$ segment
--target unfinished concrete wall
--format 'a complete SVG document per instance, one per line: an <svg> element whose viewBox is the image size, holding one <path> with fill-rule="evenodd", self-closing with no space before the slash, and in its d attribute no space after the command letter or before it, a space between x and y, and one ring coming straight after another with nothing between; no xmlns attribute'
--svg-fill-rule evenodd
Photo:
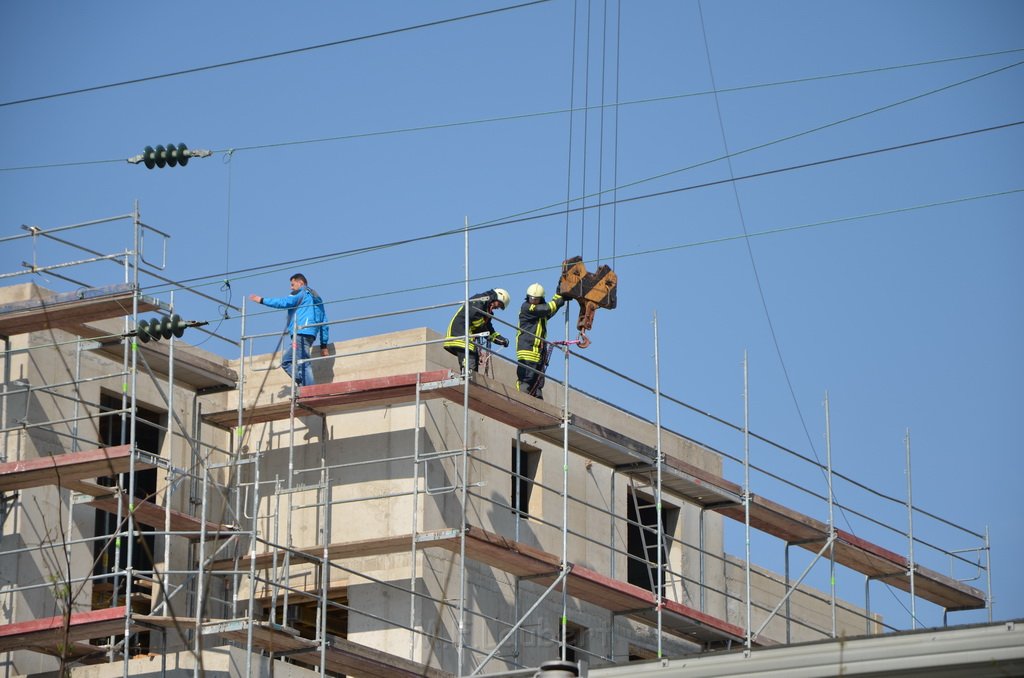
<svg viewBox="0 0 1024 678"><path fill-rule="evenodd" d="M785 608L767 625L761 635L765 638L778 643L811 641L830 637L832 621L830 594L803 584L790 596L790 623L784 618ZM787 588L784 576L751 564L751 592L753 628L755 632L768 617L768 613L783 599ZM864 609L836 599L836 628L838 637L863 635L882 632L878 617L867 618ZM731 596L728 608L728 620L744 627L746 616L745 596L746 585L745 562L729 555L726 562L727 586ZM827 567L827 559L820 564Z"/></svg>

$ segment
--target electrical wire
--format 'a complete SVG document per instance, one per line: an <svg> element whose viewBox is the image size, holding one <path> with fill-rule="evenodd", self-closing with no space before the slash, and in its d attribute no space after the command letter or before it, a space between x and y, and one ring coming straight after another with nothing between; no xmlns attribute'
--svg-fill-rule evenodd
<svg viewBox="0 0 1024 678"><path fill-rule="evenodd" d="M584 92L582 162L582 196L581 205L586 206L588 166L589 131L589 108L590 51L592 4L589 0L586 4L587 10L584 70ZM581 220L580 245L581 255L584 251L586 232L586 221L587 213L585 209L580 212Z"/></svg>
<svg viewBox="0 0 1024 678"><path fill-rule="evenodd" d="M751 232L687 242L625 253L617 256L621 259L642 257L693 248L721 244L752 238L771 236L862 220L894 215L1024 193L1024 187L1018 188L884 210ZM373 299L463 284L463 279L449 281L344 298L326 303L326 305ZM478 282L524 275L561 271L560 265L556 265L501 272L474 278L473 281ZM246 276L238 276L236 280L289 269L295 262L276 263L273 270L262 270ZM151 293L163 290L165 286L155 285L142 288Z"/></svg>
<svg viewBox="0 0 1024 678"><path fill-rule="evenodd" d="M617 60L616 103L577 107L573 107L573 100L568 108L491 117L348 134L217 149L213 153L229 154L234 152L264 150L312 144L327 143L401 134L438 130L569 114L571 127L572 114L590 109L616 108L616 116L620 108L716 94L715 90L711 90L647 98L618 102L618 86L619 68ZM1024 52L1023 48L1010 50L971 55L857 71L734 87L716 90L722 93L777 86L924 66L933 64L960 61L1012 53ZM6 172L74 167L105 164L123 164L126 160L122 157L96 160L60 162L6 167L0 167L0 172ZM736 153L744 153L796 137L787 137ZM648 181L666 175L658 175L640 181ZM620 187L616 179L614 188L609 190L617 191ZM984 77L999 71L993 71L976 77ZM672 171L677 172L693 168L688 167ZM716 158L706 162L714 162L723 158ZM1011 66L1021 65L1019 61ZM936 92L926 92L923 96Z"/></svg>
<svg viewBox="0 0 1024 678"><path fill-rule="evenodd" d="M767 325L783 375L801 426L817 466L827 481L828 477L812 439L791 379L769 308L748 232L737 183L734 179L734 170L719 100L717 92L714 96L715 108L730 177L733 196L743 233L743 238ZM717 91L710 49L702 8L702 1L698 0L697 5L709 74L712 88ZM840 506L839 511L852 534L856 533L844 508ZM909 612L902 600L897 597L890 586L886 584L887 589L895 600ZM829 482L830 502L835 495L831 482ZM834 525L829 524L830 529L834 529ZM749 493L749 488L744 489Z"/></svg>
<svg viewBox="0 0 1024 678"><path fill-rule="evenodd" d="M803 414L798 402L786 362L784 358L768 305L750 239L746 237L744 240L760 301L778 359L795 408L811 449L820 467L820 460L812 440ZM743 232L747 234L746 220L740 198L727 138L718 93L714 97L715 108L721 139L725 152L734 202ZM697 6L709 75L713 91L717 89L713 66L703 13L701 0L698 0Z"/></svg>
<svg viewBox="0 0 1024 678"><path fill-rule="evenodd" d="M5 107L103 90L157 80L187 75L308 52L383 37L419 30L500 13L551 2L553 0L533 0L524 3L453 17L423 23L319 44L209 65L100 85L5 102L0 102L0 107Z"/></svg>
<svg viewBox="0 0 1024 678"><path fill-rule="evenodd" d="M573 13L570 71L570 91L568 131L568 145L566 196L565 205L571 204L571 192L572 168L573 126L575 115L574 109L575 101L576 40L578 0L574 0ZM570 215L567 211L565 217L564 253L563 260L568 258L569 220Z"/></svg>
<svg viewBox="0 0 1024 678"><path fill-rule="evenodd" d="M734 181L741 181L768 176L916 147L1024 125L1024 119L1013 122L876 149L779 168L775 168L733 178L710 181L616 200L616 204L633 202L725 184ZM302 263L312 265L377 251L454 235L460 235L467 229L461 227L428 234L310 257L306 257L249 267L229 272L226 276L235 279L248 274L255 275L273 272ZM526 215L482 223L468 227L470 232L523 223L587 209L598 209L613 203L609 201L595 205L575 207L539 214L520 213ZM180 284L200 283L213 280L219 281L221 276L199 276L183 280Z"/></svg>
<svg viewBox="0 0 1024 678"><path fill-rule="evenodd" d="M620 113L619 103L620 91L621 22L621 14L622 0L618 0L617 5L616 32L615 88L615 106L613 180L613 201L617 200L618 194L617 188L618 182L619 117ZM616 258L617 236L617 202L613 202L612 215L612 267L615 268Z"/></svg>
<svg viewBox="0 0 1024 678"><path fill-rule="evenodd" d="M606 70L608 11L608 0L603 0L603 18L601 48L602 52L601 66L600 113L599 136L598 181L598 188L602 190L604 186L603 179L604 155L605 123L606 97L605 98ZM597 210L597 242L596 261L600 264L601 258L602 216L603 210Z"/></svg>
<svg viewBox="0 0 1024 678"><path fill-rule="evenodd" d="M795 139L887 110L972 82L985 78L1024 64L1024 60L962 80L875 108L802 131L753 146L732 153L732 157L746 154ZM728 156L720 156L669 171L635 180L595 194L598 195L631 187L709 165L726 158ZM503 219L525 215L565 204L567 203L563 201L545 205L504 217ZM577 200L594 196L583 196Z"/></svg>

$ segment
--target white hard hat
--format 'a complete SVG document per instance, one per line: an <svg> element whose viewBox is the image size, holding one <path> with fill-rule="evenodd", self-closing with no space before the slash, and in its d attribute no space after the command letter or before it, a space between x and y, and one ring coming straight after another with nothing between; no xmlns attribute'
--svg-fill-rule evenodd
<svg viewBox="0 0 1024 678"><path fill-rule="evenodd" d="M510 296L506 290L499 288L495 288L494 291L498 301L501 303L503 308L507 308L510 300Z"/></svg>
<svg viewBox="0 0 1024 678"><path fill-rule="evenodd" d="M543 298L545 294L543 286L538 283L532 283L527 289L526 293L528 297L534 297Z"/></svg>

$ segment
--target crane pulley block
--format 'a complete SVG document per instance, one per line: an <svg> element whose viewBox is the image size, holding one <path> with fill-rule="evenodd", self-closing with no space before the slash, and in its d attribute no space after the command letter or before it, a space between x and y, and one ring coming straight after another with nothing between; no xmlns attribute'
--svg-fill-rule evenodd
<svg viewBox="0 0 1024 678"><path fill-rule="evenodd" d="M590 344L590 340L586 336L586 332L592 328L594 316L597 308L615 309L617 302L617 274L606 265L602 265L594 272L588 272L581 256L576 256L562 262L562 274L559 280L558 293L564 298L577 300L580 305L580 310L577 326L580 336L580 347L584 348Z"/></svg>

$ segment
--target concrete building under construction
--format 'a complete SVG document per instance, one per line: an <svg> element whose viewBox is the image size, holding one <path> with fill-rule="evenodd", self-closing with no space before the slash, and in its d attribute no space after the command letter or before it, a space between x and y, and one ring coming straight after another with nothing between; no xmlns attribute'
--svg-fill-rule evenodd
<svg viewBox="0 0 1024 678"><path fill-rule="evenodd" d="M411 676L530 675L547 660L562 659L564 673L619 671L629 662L652 672L683 659L778 657L781 648L854 636L877 641L900 629L861 603L806 585L803 574L758 566L758 554L727 554L723 534L727 522L776 537L787 556L797 546L814 566L859 572L869 584L892 586L948 611L990 608L986 542L943 554L979 567L979 588L875 543L835 526L830 465L821 509L812 516L751 490L751 465L741 451L714 448L661 424L661 407L686 406L647 385L632 383L657 403L645 417L611 403L621 375L607 374L608 391L588 393L550 378L541 400L515 390L515 364L493 356L481 372L466 379L434 330L409 322L408 329L335 342L328 357L312 359L317 384L291 392L276 353L254 354L242 306L240 336L221 337L238 356L230 359L193 346L206 328L143 343L138 321L186 308L187 289L164 298L147 293L152 279L172 284L139 256L139 234L149 229L136 212L112 219L130 224L135 245L113 258L83 247L85 257L114 259L124 273L64 292L18 281L0 290L0 330L3 346L0 572L0 656L4 676L252 675ZM92 222L18 236L37 240L93 226ZM553 356L567 364L582 356L563 344ZM1008 628L1007 643L1020 645L1019 631ZM720 663L711 675L732 675ZM1001 666L1022 666L1018 655Z"/></svg>

